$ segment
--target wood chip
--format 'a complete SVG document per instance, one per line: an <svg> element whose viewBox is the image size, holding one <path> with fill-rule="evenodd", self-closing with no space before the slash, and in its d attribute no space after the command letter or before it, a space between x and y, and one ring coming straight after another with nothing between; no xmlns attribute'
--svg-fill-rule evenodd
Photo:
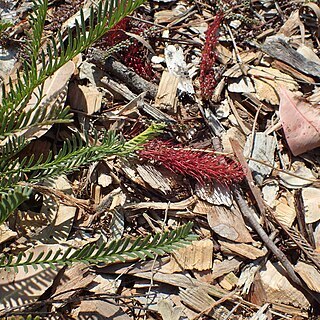
<svg viewBox="0 0 320 320"><path fill-rule="evenodd" d="M207 270L211 269L213 260L213 242L208 239L204 239L206 240L195 241L190 245L184 248L174 251L171 257L170 262L163 267L160 271L167 273L173 273L178 271L187 270Z"/></svg>
<svg viewBox="0 0 320 320"><path fill-rule="evenodd" d="M232 243L220 240L218 241L221 246L221 250L226 253L233 254L253 260L258 259L256 258L262 257L266 255L266 251L256 248L251 245L246 244L242 243Z"/></svg>

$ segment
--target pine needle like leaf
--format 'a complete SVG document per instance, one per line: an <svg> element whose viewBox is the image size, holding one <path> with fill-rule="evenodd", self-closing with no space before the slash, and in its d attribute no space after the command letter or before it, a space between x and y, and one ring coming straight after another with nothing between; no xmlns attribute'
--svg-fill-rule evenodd
<svg viewBox="0 0 320 320"><path fill-rule="evenodd" d="M155 258L155 254L162 255L172 252L175 248L182 247L189 244L198 238L191 233L192 223L190 222L175 230L161 234L157 234L151 241L149 236L147 241L142 241L141 237L135 240L133 245L130 238L126 238L114 241L109 246L104 243L97 247L93 244L89 244L80 249L76 249L68 248L64 253L59 251L54 254L51 250L47 254L40 252L35 258L33 252L27 254L21 253L16 257L12 255L4 255L0 256L0 269L4 268L7 270L13 269L17 271L19 267L24 267L27 272L30 266L36 269L40 266L43 268L53 268L57 265L70 265L79 262L92 264L105 263L111 263L117 261L124 262L133 259Z"/></svg>

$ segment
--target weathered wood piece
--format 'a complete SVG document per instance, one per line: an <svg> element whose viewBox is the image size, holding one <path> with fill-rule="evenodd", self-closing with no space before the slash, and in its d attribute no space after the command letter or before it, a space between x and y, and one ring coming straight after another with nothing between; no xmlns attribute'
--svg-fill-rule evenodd
<svg viewBox="0 0 320 320"><path fill-rule="evenodd" d="M155 105L159 107L161 109L168 110L171 112L176 113L177 109L177 91L179 80L179 78L165 70L162 75L159 86L157 94L155 100Z"/></svg>
<svg viewBox="0 0 320 320"><path fill-rule="evenodd" d="M319 64L307 59L302 55L292 48L284 39L280 38L272 38L267 40L261 47L261 50L273 58L284 62L288 64L294 68L306 74L314 76L320 78L320 66Z"/></svg>
<svg viewBox="0 0 320 320"><path fill-rule="evenodd" d="M141 77L121 63L117 61L112 57L108 57L104 51L98 49L94 49L92 56L92 61L109 74L117 78L128 86L129 89L136 93L146 92L149 97L154 99L156 96L158 88L155 84L149 82Z"/></svg>

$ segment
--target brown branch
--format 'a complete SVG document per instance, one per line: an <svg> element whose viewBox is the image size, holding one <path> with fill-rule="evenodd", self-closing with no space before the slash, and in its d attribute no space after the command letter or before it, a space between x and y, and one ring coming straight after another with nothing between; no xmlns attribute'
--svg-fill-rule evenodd
<svg viewBox="0 0 320 320"><path fill-rule="evenodd" d="M286 256L274 243L269 237L257 220L256 220L254 211L248 205L241 195L239 190L234 189L234 195L237 203L243 215L260 237L268 249L274 254L285 269L288 275L292 282L299 286L301 291L310 295L320 304L320 297L319 293L312 292L307 286L296 274L293 267L290 262Z"/></svg>
<svg viewBox="0 0 320 320"><path fill-rule="evenodd" d="M118 61L111 57L108 57L104 51L98 49L94 49L92 53L91 61L97 64L102 70L106 71L110 75L115 77L127 85L129 89L135 93L139 94L145 91L150 98L154 99L157 93L158 87L154 84L149 82L141 77L133 71Z"/></svg>

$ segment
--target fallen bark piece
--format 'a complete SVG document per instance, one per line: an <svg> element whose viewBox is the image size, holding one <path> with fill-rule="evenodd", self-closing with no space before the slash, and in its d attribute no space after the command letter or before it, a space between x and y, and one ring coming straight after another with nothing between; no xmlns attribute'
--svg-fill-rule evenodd
<svg viewBox="0 0 320 320"><path fill-rule="evenodd" d="M200 287L196 288L189 288L181 291L179 295L184 304L195 310L202 313L201 314L209 315L213 319L217 320L226 318L236 320L238 317L231 315L229 315L229 310L211 297L203 288Z"/></svg>
<svg viewBox="0 0 320 320"><path fill-rule="evenodd" d="M306 309L311 305L301 291L297 289L291 284L287 278L286 272L279 263L271 263L269 260L266 265L260 272L261 281L267 297L267 302L272 303L282 303L287 304Z"/></svg>
<svg viewBox="0 0 320 320"><path fill-rule="evenodd" d="M230 260L225 260L221 261L221 262L216 260L213 265L211 277L214 279L218 278L227 274L230 272L237 272L241 264L241 262L235 258L234 258Z"/></svg>
<svg viewBox="0 0 320 320"><path fill-rule="evenodd" d="M295 270L301 277L307 285L309 289L317 292L320 292L320 275L316 268L309 264L300 261L295 265Z"/></svg>
<svg viewBox="0 0 320 320"><path fill-rule="evenodd" d="M219 240L219 244L221 245L221 250L227 252L229 251L233 254L253 260L258 259L256 258L262 257L266 255L267 251L262 250L254 247L251 245L240 243L232 243L225 241Z"/></svg>
<svg viewBox="0 0 320 320"><path fill-rule="evenodd" d="M319 64L309 60L292 48L283 38L279 37L273 37L268 39L267 39L265 43L261 46L262 51L266 53L273 58L277 59L286 63L298 70L302 72L316 77L320 77L320 66Z"/></svg>
<svg viewBox="0 0 320 320"><path fill-rule="evenodd" d="M283 202L280 202L276 205L274 214L278 221L279 221L284 225L288 227L291 227L296 217L296 213L295 210L290 207L290 206Z"/></svg>
<svg viewBox="0 0 320 320"><path fill-rule="evenodd" d="M155 100L155 105L161 109L167 110L173 113L176 113L177 109L176 107L177 103L177 90L179 81L178 77L173 74L169 73L168 71L164 71L161 78L157 94Z"/></svg>
<svg viewBox="0 0 320 320"><path fill-rule="evenodd" d="M200 199L205 201L211 204L218 205L223 205L229 207L233 206L232 205L232 197L230 188L226 185L218 182L212 182L205 185L204 185L197 183L195 186L195 193Z"/></svg>
<svg viewBox="0 0 320 320"><path fill-rule="evenodd" d="M181 47L176 48L176 47L172 45L168 45L164 50L166 63L170 74L174 76L178 80L177 87L181 92L185 92L189 94L194 94L194 90L192 82L189 76L187 65L185 61L184 53ZM171 85L174 87L175 85L175 80L172 79Z"/></svg>
<svg viewBox="0 0 320 320"><path fill-rule="evenodd" d="M185 270L208 270L212 268L213 258L213 242L207 238L203 240L197 241L186 247L180 249L174 252L169 263L164 266L160 271L167 273L172 273Z"/></svg>
<svg viewBox="0 0 320 320"><path fill-rule="evenodd" d="M94 49L92 56L92 61L100 67L109 74L117 78L128 86L129 89L136 93L146 92L149 97L154 99L156 96L158 87L155 84L151 83L144 79L121 63L115 60L114 58L106 56L105 52L98 49Z"/></svg>
<svg viewBox="0 0 320 320"><path fill-rule="evenodd" d="M261 161L261 162L254 161L250 160L248 164L253 174L254 178L258 185L262 185L266 177L271 173L272 169L269 165L274 166L274 155L277 141L275 137L261 132L258 132L253 135L255 136L250 135L247 140L245 145L244 152L244 156L251 158ZM263 165L265 162L268 166Z"/></svg>

